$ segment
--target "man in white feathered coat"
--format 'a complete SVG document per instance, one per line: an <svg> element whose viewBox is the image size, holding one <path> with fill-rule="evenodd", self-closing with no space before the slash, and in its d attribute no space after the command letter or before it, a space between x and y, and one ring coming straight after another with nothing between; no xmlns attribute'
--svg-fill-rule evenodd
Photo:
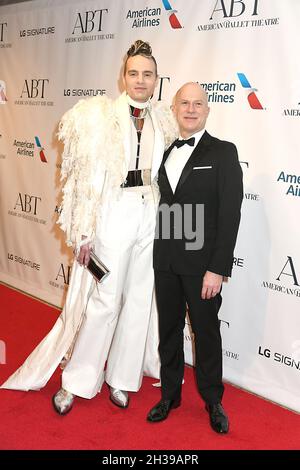
<svg viewBox="0 0 300 470"><path fill-rule="evenodd" d="M66 232L67 244L74 247L76 252L67 298L63 311L52 329L16 372L3 384L2 388L29 390L43 387L63 358L68 358L62 374L62 387L53 397L54 408L60 414L65 414L71 410L76 396L90 399L100 391L105 380L110 387L110 398L115 405L124 408L129 405L128 391L137 392L141 385L143 373L155 377L159 377L158 343L155 318L151 317L153 289L152 253L158 197L158 191L155 179L165 150L176 137L176 127L171 112L165 108L155 109L150 100L157 82L157 66L149 44L142 41L136 41L128 51L124 69L125 92L115 101L100 97L80 101L62 117L59 130L59 137L64 143L62 178L66 180L63 189L62 211L59 219L62 229ZM98 284L86 269L92 249L110 271L109 277Z"/></svg>

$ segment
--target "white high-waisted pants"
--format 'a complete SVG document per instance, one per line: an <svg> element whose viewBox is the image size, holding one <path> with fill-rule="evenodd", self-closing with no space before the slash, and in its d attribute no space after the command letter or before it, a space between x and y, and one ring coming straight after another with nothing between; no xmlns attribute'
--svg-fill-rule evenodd
<svg viewBox="0 0 300 470"><path fill-rule="evenodd" d="M62 374L62 387L74 394L86 398L92 398L100 390L104 380L113 387L129 391L138 391L142 382L145 348L150 318L153 289L153 278L152 255L156 213L151 186L123 189L121 199L108 205L102 210L95 246L95 252L112 273L101 283L93 282L89 295L84 319L77 338L71 358Z"/></svg>

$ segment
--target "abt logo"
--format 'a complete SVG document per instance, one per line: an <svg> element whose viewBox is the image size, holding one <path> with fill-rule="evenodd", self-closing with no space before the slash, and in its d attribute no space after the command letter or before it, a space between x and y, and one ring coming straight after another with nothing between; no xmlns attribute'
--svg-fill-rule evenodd
<svg viewBox="0 0 300 470"><path fill-rule="evenodd" d="M61 263L59 269L59 270L55 279L57 281L64 281L62 282L66 285L69 285L70 277L72 266L63 266L65 265Z"/></svg>
<svg viewBox="0 0 300 470"><path fill-rule="evenodd" d="M293 295L298 298L300 298L300 283L292 256L287 256L287 260L275 280L280 282L276 285L274 282L262 281L262 287L270 289L279 293L284 294L289 296Z"/></svg>
<svg viewBox="0 0 300 470"><path fill-rule="evenodd" d="M212 20L215 13L221 11L223 14L223 18L228 18L241 16L246 12L251 12L251 16L258 15L258 4L259 0L217 0L215 4L214 10L213 10L211 15L210 20Z"/></svg>
<svg viewBox="0 0 300 470"><path fill-rule="evenodd" d="M38 205L40 201L41 203L41 198L36 196L32 196L27 194L22 195L21 193L18 193L18 195L14 209L15 210L17 209L24 213L30 213L33 215L37 215Z"/></svg>
<svg viewBox="0 0 300 470"><path fill-rule="evenodd" d="M159 77L159 86L157 87L158 91L158 96L157 101L161 101L162 99L164 84L165 79L170 85L170 77L164 76L166 77Z"/></svg>
<svg viewBox="0 0 300 470"><path fill-rule="evenodd" d="M281 276L284 275L289 277L292 278L293 282L293 284L299 287L300 287L296 274L296 271L294 265L293 260L291 256L287 256L287 260L277 278L276 279L276 280L281 282Z"/></svg>
<svg viewBox="0 0 300 470"><path fill-rule="evenodd" d="M244 88L247 94L247 98L250 106L252 109L256 109L260 110L264 109L261 104L255 92L259 91L255 88L251 87L251 86L247 78L244 73L237 73L237 75L243 88Z"/></svg>
<svg viewBox="0 0 300 470"><path fill-rule="evenodd" d="M72 34L79 31L81 34L90 33L96 29L96 33L102 31L102 29L104 14L108 14L108 9L101 9L97 10L86 11L85 13L78 13L75 24Z"/></svg>
<svg viewBox="0 0 300 470"><path fill-rule="evenodd" d="M28 99L33 99L37 98L44 99L45 97L45 90L46 84L50 84L48 79L36 79L28 80L26 79L23 86L22 92L20 98L23 98L24 94Z"/></svg>
<svg viewBox="0 0 300 470"><path fill-rule="evenodd" d="M181 29L182 27L176 15L177 11L172 8L169 2L169 0L162 0L163 5L169 16L169 21L172 28L173 29Z"/></svg>
<svg viewBox="0 0 300 470"><path fill-rule="evenodd" d="M4 42L4 32L5 32L7 27L7 23L0 23L0 42Z"/></svg>

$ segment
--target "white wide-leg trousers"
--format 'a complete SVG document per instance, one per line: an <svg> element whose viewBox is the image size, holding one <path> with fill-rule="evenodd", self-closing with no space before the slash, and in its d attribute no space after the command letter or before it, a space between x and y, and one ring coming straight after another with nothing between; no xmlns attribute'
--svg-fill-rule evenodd
<svg viewBox="0 0 300 470"><path fill-rule="evenodd" d="M70 360L62 373L62 386L71 393L86 398L93 398L100 389L104 381L113 387L129 391L139 391L142 380L145 349L150 319L153 288L153 278L152 255L156 213L151 186L123 189L121 199L106 206L102 212L95 247L95 252L109 269L111 274L101 283L93 282L91 287L83 321Z"/></svg>

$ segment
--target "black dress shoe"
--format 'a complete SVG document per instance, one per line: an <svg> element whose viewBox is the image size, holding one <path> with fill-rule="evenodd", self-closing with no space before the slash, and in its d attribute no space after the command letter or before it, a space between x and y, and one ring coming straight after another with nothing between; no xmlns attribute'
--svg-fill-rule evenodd
<svg viewBox="0 0 300 470"><path fill-rule="evenodd" d="M205 407L209 414L210 419L210 423L213 430L218 433L224 433L222 434L228 433L229 427L229 421L227 416L220 402L217 404L212 404L214 405L206 404L206 407Z"/></svg>
<svg viewBox="0 0 300 470"><path fill-rule="evenodd" d="M162 399L151 409L147 417L147 420L151 422L158 422L166 419L167 418L170 411L172 409L179 407L181 403L181 399L169 400Z"/></svg>

